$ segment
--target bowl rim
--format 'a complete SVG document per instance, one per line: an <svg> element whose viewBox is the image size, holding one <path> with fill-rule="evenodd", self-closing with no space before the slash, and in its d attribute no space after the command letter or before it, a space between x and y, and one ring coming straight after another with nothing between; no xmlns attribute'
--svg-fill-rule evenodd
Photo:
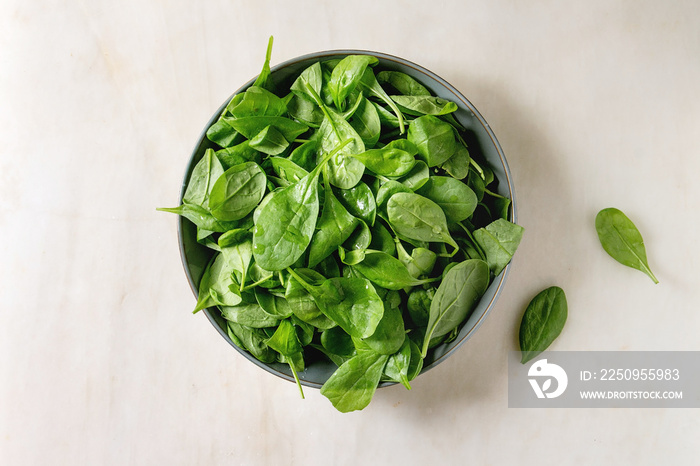
<svg viewBox="0 0 700 466"><path fill-rule="evenodd" d="M479 121L495 148L505 173L505 179L498 182L506 184L511 202L509 210L511 222L517 223L517 202L511 173L503 150L490 125L472 103L456 88L440 76L420 65L406 59L386 53L361 49L335 49L309 53L289 59L271 67L270 71L272 75L281 69L309 60L319 60L350 55L370 55L382 60L396 63L428 76L437 82L455 96L474 117ZM501 273L494 293L481 315L468 331L446 351L439 355L429 364L421 369L420 376L443 362L457 350L477 331L493 308L501 293L511 268L512 260ZM211 117L199 136L186 166L179 198L181 203L187 186L189 173L199 148L206 137L207 130L218 118L227 105L234 96L244 91L254 83L258 75L256 75L230 95ZM229 336L220 326L208 307L204 311L208 320L222 337L242 355L247 359L268 372L288 381L296 383L294 378L257 359L252 355L232 342ZM198 288L188 266L183 233L185 218L180 217L177 226L178 241L181 261L193 295L198 296ZM320 389L323 384L299 378L303 386ZM380 382L378 388L394 385L397 382ZM495 285L495 279L490 286Z"/></svg>

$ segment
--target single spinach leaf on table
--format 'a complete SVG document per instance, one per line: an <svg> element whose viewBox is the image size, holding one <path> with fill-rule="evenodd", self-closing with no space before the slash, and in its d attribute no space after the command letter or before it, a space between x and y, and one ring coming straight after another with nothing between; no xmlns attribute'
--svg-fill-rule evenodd
<svg viewBox="0 0 700 466"><path fill-rule="evenodd" d="M426 356L431 339L446 335L461 324L466 318L488 287L490 280L489 268L485 262L477 259L471 259L462 262L451 268L444 277L431 303L429 319L423 344L422 355Z"/></svg>
<svg viewBox="0 0 700 466"><path fill-rule="evenodd" d="M607 208L600 211L596 216L595 225L600 242L605 251L617 261L624 265L644 272L655 284L659 283L648 264L644 242L641 234L632 221L621 211L615 208Z"/></svg>
<svg viewBox="0 0 700 466"><path fill-rule="evenodd" d="M565 293L560 287L552 286L537 294L527 307L521 322L519 336L521 354L521 363L526 363L548 348L559 335L564 327L568 313L568 308Z"/></svg>

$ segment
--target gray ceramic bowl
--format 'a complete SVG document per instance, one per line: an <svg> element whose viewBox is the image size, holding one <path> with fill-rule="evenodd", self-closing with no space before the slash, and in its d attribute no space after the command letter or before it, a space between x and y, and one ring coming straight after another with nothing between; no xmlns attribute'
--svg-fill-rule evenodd
<svg viewBox="0 0 700 466"><path fill-rule="evenodd" d="M460 107L454 116L467 130L470 153L479 153L489 162L499 182L498 193L511 199L511 221L516 222L516 201L510 173L504 154L492 130L477 110L457 89L429 70L401 58L377 52L357 50L336 50L309 54L287 61L272 68L271 77L275 83L288 88L299 73L316 61L338 58L353 54L375 55L379 61L374 70L395 70L411 75L438 96L455 102ZM505 283L510 264L492 283L461 329L456 339L449 343L440 345L430 352L424 361L423 373L445 360L477 330L494 304ZM196 296L201 276L212 255L212 251L196 242L196 227L181 216L178 231L181 257L190 285ZM269 372L290 381L295 382L287 364L276 363L270 364L263 363L235 345L227 335L226 326L218 311L206 309L206 315L218 333L247 359ZM308 361L306 371L299 373L301 384L319 389L337 367L328 360ZM182 186L181 200L194 166L202 157L206 149L215 147L206 137L206 130L216 121L231 98L228 98L207 122L197 142L187 167ZM253 78L232 95L238 94L253 84ZM384 383L379 386L392 385Z"/></svg>

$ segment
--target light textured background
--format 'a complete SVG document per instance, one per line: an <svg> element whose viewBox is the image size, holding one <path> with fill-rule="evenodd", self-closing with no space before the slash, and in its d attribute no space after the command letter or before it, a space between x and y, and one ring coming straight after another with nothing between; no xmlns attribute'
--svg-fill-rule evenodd
<svg viewBox="0 0 700 466"><path fill-rule="evenodd" d="M696 1L431 1L249 1L133 0L35 1L3 0L0 5L0 464L47 464L483 464L697 464L700 417L697 409L636 409L520 410L507 408L507 351L517 349L517 328L526 303L540 290L555 283L567 291L570 319L552 350L700 350L700 303L698 236L700 225L700 7ZM421 64L455 85L475 104L494 130L509 160L520 206L519 221L527 230L502 296L480 330L452 358L415 381L410 392L398 386L380 390L366 411L341 416L318 392L308 388L302 402L294 385L264 372L242 358L217 335L203 315L190 315L194 302L178 257L175 216L155 212L155 207L176 204L183 171L195 141L210 115L235 89L258 73L269 34L275 36L273 64L316 50L359 48L387 52ZM635 221L645 237L651 266L662 283L655 286L645 275L615 263L600 247L592 224L597 210L610 206L621 208Z"/></svg>

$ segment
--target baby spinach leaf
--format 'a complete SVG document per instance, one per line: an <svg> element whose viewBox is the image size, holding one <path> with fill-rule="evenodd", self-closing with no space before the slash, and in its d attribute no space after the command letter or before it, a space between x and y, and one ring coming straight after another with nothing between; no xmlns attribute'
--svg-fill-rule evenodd
<svg viewBox="0 0 700 466"><path fill-rule="evenodd" d="M250 139L249 143L250 147L260 152L270 155L278 155L285 151L289 145L289 143L282 134L277 129L272 126L267 126L254 137Z"/></svg>
<svg viewBox="0 0 700 466"><path fill-rule="evenodd" d="M261 72L254 82L253 86L261 87L274 92L274 87L271 82L270 77L271 72L270 63L273 44L273 36L270 36L268 43L265 61L262 68Z"/></svg>
<svg viewBox="0 0 700 466"><path fill-rule="evenodd" d="M294 264L306 250L312 238L318 216L318 179L320 171L331 158L348 144L347 140L341 143L319 163L315 169L301 180L294 184L273 193L258 215L253 234L253 249L256 261L262 268L273 271L281 270Z"/></svg>
<svg viewBox="0 0 700 466"><path fill-rule="evenodd" d="M308 171L312 171L316 164L317 151L320 144L317 140L311 140L303 143L291 152L289 159L297 165Z"/></svg>
<svg viewBox="0 0 700 466"><path fill-rule="evenodd" d="M270 157L268 160L272 169L279 177L292 183L296 183L308 175L309 172L289 159L280 157Z"/></svg>
<svg viewBox="0 0 700 466"><path fill-rule="evenodd" d="M363 276L379 286L391 290L398 290L423 284L431 280L419 280L410 275L405 265L398 259L382 251L377 251L367 250L362 261L352 266Z"/></svg>
<svg viewBox="0 0 700 466"><path fill-rule="evenodd" d="M391 86L400 93L407 96L431 96L430 91L412 77L404 73L396 71L381 71L376 76L377 81L381 84L387 84Z"/></svg>
<svg viewBox="0 0 700 466"><path fill-rule="evenodd" d="M358 223L358 219L351 215L338 200L333 193L332 189L325 190L325 197L323 209L315 232L309 247L309 266L314 267L327 257L341 245L352 233L355 229Z"/></svg>
<svg viewBox="0 0 700 466"><path fill-rule="evenodd" d="M436 203L422 196L412 193L399 193L392 195L387 204L388 220L394 230L401 235L414 240L430 242L445 242L458 249L457 244L451 236L448 229L444 212Z"/></svg>
<svg viewBox="0 0 700 466"><path fill-rule="evenodd" d="M222 117L207 130L206 135L208 139L222 147L229 147L241 142L242 138L240 134L232 124L235 118L227 117Z"/></svg>
<svg viewBox="0 0 700 466"><path fill-rule="evenodd" d="M377 193L376 199L376 203L379 209L385 208L388 201L393 195L399 192L411 193L413 192L409 187L398 181L393 180L389 180L381 185Z"/></svg>
<svg viewBox="0 0 700 466"><path fill-rule="evenodd" d="M324 114L320 108L312 101L294 94L287 104L287 111L292 118L310 127L318 128L322 122L324 117Z"/></svg>
<svg viewBox="0 0 700 466"><path fill-rule="evenodd" d="M402 113L394 102L386 93L377 80L371 68L366 68L359 83L359 87L365 95L377 98L385 102L394 113L397 119L397 124L401 135L404 133L404 118Z"/></svg>
<svg viewBox="0 0 700 466"><path fill-rule="evenodd" d="M447 334L460 325L466 318L488 287L490 279L488 264L478 259L470 259L462 262L450 269L443 279L431 303L429 319L423 345L422 354L425 358L429 347L430 340Z"/></svg>
<svg viewBox="0 0 700 466"><path fill-rule="evenodd" d="M273 127L281 133L288 142L294 141L299 136L308 130L308 126L302 124L285 117L279 116L249 116L230 120L230 125L237 131L249 139L253 139L264 129L269 126Z"/></svg>
<svg viewBox="0 0 700 466"><path fill-rule="evenodd" d="M410 275L417 278L423 275L429 275L432 271L437 258L437 254L429 249L421 247L414 247L409 256L399 241L398 254L398 258L406 267Z"/></svg>
<svg viewBox="0 0 700 466"><path fill-rule="evenodd" d="M337 191L339 200L351 215L365 221L370 227L374 224L376 213L376 204L373 193L365 182L360 182L350 189L341 189Z"/></svg>
<svg viewBox="0 0 700 466"><path fill-rule="evenodd" d="M201 206L207 206L210 194L213 186L217 180L224 172L222 165L212 149L207 149L204 155L194 168L183 197L183 203Z"/></svg>
<svg viewBox="0 0 700 466"><path fill-rule="evenodd" d="M362 341L374 351L380 354L392 355L399 350L405 341L405 329L402 314L399 308L391 306L389 303L385 302L383 315L373 334Z"/></svg>
<svg viewBox="0 0 700 466"><path fill-rule="evenodd" d="M242 302L241 295L231 290L231 288L239 289L238 285L233 280L234 263L228 261L224 254L217 254L214 259L209 271L208 283L209 293L213 302L220 306L236 306ZM199 303L194 312L196 312L201 309ZM202 287L202 282L199 286Z"/></svg>
<svg viewBox="0 0 700 466"><path fill-rule="evenodd" d="M323 331L320 338L321 344L328 352L345 358L351 358L355 353L355 349L352 338L340 327L333 327L333 328Z"/></svg>
<svg viewBox="0 0 700 466"><path fill-rule="evenodd" d="M285 298L294 315L302 321L310 323L319 328L323 329L327 329L337 325L325 316L318 307L312 297L304 286L296 279L292 275L286 283ZM321 283L325 278L313 270L307 269L296 269L297 274L302 276L309 283Z"/></svg>
<svg viewBox="0 0 700 466"><path fill-rule="evenodd" d="M457 103L452 102L438 97L428 96L418 96L392 95L391 97L399 106L402 112L411 115L443 115L454 112L458 109Z"/></svg>
<svg viewBox="0 0 700 466"><path fill-rule="evenodd" d="M358 98L359 104L349 121L351 125L362 139L366 147L372 147L376 145L379 139L381 131L381 122L376 108L364 97Z"/></svg>
<svg viewBox="0 0 700 466"><path fill-rule="evenodd" d="M381 222L377 222L371 229L371 241L368 247L372 249L382 251L392 256L396 256L396 244L391 234Z"/></svg>
<svg viewBox="0 0 700 466"><path fill-rule="evenodd" d="M433 115L426 115L413 120L409 126L407 138L417 147L419 155L427 164L429 167L438 166L448 160L455 152L457 145L454 133L452 126Z"/></svg>
<svg viewBox="0 0 700 466"><path fill-rule="evenodd" d="M459 180L466 178L469 173L470 159L469 153L466 147L461 144L457 144L457 147L453 155L440 166L452 177Z"/></svg>
<svg viewBox="0 0 700 466"><path fill-rule="evenodd" d="M237 235L236 240L220 239L226 237L227 234L236 230L232 230L219 237L219 244L221 253L227 263L229 263L233 271L236 272L236 276L241 288L245 284L248 271L252 258L252 242L247 230L244 235Z"/></svg>
<svg viewBox="0 0 700 466"><path fill-rule="evenodd" d="M265 192L267 178L259 165L253 162L247 162L230 168L215 182L209 200L209 207L212 213L217 219L225 221L235 221L243 218L253 211L263 198Z"/></svg>
<svg viewBox="0 0 700 466"><path fill-rule="evenodd" d="M353 156L365 165L371 171L379 175L391 177L399 177L407 174L413 167L416 163L414 155L399 148L394 143L397 141L394 141L381 149L371 149L362 153L354 155Z"/></svg>
<svg viewBox="0 0 700 466"><path fill-rule="evenodd" d="M526 363L548 348L561 332L567 319L567 303L564 291L560 287L552 286L537 294L529 304L526 309L521 322L519 335L520 347L522 354L521 363Z"/></svg>
<svg viewBox="0 0 700 466"><path fill-rule="evenodd" d="M423 160L417 160L416 163L410 171L402 177L398 179L404 186L414 191L421 188L429 179L430 173L428 166Z"/></svg>
<svg viewBox="0 0 700 466"><path fill-rule="evenodd" d="M336 107L342 112L345 107L345 99L355 88L359 82L368 66L376 64L378 62L377 58L367 55L349 55L342 59L333 69L328 87Z"/></svg>
<svg viewBox="0 0 700 466"><path fill-rule="evenodd" d="M371 242L372 238L371 230L366 223L360 219L355 229L347 240L343 244L344 248L350 250L364 250L368 248Z"/></svg>
<svg viewBox="0 0 700 466"><path fill-rule="evenodd" d="M229 109L229 113L235 118L239 118L251 116L283 116L287 111L287 106L284 100L276 95L261 87L251 86L242 94L243 98L236 105Z"/></svg>
<svg viewBox="0 0 700 466"><path fill-rule="evenodd" d="M321 95L323 82L323 73L320 62L316 62L304 70L294 82L289 89L297 95L314 103L316 97L310 93L309 88L311 88L316 95Z"/></svg>
<svg viewBox="0 0 700 466"><path fill-rule="evenodd" d="M265 363L273 363L276 359L276 353L265 344L266 336L262 329L255 329L241 325L227 320L227 327L228 335L235 344L246 350L257 359Z"/></svg>
<svg viewBox="0 0 700 466"><path fill-rule="evenodd" d="M290 320L285 319L281 321L274 333L266 342L268 346L281 354L289 365L302 397L304 398L303 390L298 377L297 371L304 371L303 349L293 325Z"/></svg>
<svg viewBox="0 0 700 466"><path fill-rule="evenodd" d="M216 151L216 155L225 170L232 166L251 161L260 161L260 152L250 147L250 140L245 140L239 144Z"/></svg>
<svg viewBox="0 0 700 466"><path fill-rule="evenodd" d="M290 268L290 273L305 287L321 311L350 335L356 338L366 338L372 335L383 315L384 310L382 301L369 281L362 278L346 278L342 277L327 279L316 287L308 284Z"/></svg>
<svg viewBox="0 0 700 466"><path fill-rule="evenodd" d="M223 319L253 328L259 328L272 327L278 324L280 319L276 316L269 314L256 303L241 303L235 306L221 306L220 308Z"/></svg>
<svg viewBox="0 0 700 466"><path fill-rule="evenodd" d="M318 132L321 142L322 153L327 153L336 148L341 141L351 140L346 146L332 157L328 164L329 180L332 185L342 189L350 189L358 183L364 173L364 164L349 155L361 153L365 150L364 142L351 125L338 113L329 108Z"/></svg>
<svg viewBox="0 0 700 466"><path fill-rule="evenodd" d="M261 211L254 229L253 240L253 248L256 262L266 270L281 270L293 264L300 258L310 243L315 227L319 209L317 176L309 174L304 179L279 191L274 192L271 198Z"/></svg>
<svg viewBox="0 0 700 466"><path fill-rule="evenodd" d="M420 288L414 288L409 295L407 301L407 306L411 319L417 327L427 327L430 316L430 309L434 293L433 289L427 290Z"/></svg>
<svg viewBox="0 0 700 466"><path fill-rule="evenodd" d="M214 217L208 209L195 204L183 204L175 208L157 208L158 211L168 212L180 215L186 218L203 230L206 230L214 232L223 232L237 227L238 223L234 222L221 221Z"/></svg>
<svg viewBox="0 0 700 466"><path fill-rule="evenodd" d="M423 186L415 191L419 194L433 201L442 208L448 221L453 223L461 221L470 217L476 208L478 202L475 194L467 185L456 179L451 177L437 176L431 176Z"/></svg>
<svg viewBox="0 0 700 466"><path fill-rule="evenodd" d="M498 219L485 227L474 231L474 238L485 254L489 267L495 276L499 275L501 272L510 261L522 238L524 228L520 226L503 219Z"/></svg>
<svg viewBox="0 0 700 466"><path fill-rule="evenodd" d="M262 309L267 313L280 319L286 318L292 316L293 312L289 304L285 298L271 294L260 287L254 287L254 294L257 302Z"/></svg>
<svg viewBox="0 0 700 466"><path fill-rule="evenodd" d="M341 365L326 382L321 389L321 394L329 399L337 410L344 413L363 409L370 403L382 375L384 367L388 359L388 355L381 355L371 351L362 351Z"/></svg>
<svg viewBox="0 0 700 466"><path fill-rule="evenodd" d="M595 225L599 239L605 251L619 263L644 272L655 284L659 283L649 267L642 235L632 221L621 211L615 208L607 208L600 211L596 216Z"/></svg>
<svg viewBox="0 0 700 466"><path fill-rule="evenodd" d="M411 350L410 339L405 338L401 348L396 352L390 356L384 369L384 375L391 380L403 384L409 391L411 388L408 375L411 359Z"/></svg>

